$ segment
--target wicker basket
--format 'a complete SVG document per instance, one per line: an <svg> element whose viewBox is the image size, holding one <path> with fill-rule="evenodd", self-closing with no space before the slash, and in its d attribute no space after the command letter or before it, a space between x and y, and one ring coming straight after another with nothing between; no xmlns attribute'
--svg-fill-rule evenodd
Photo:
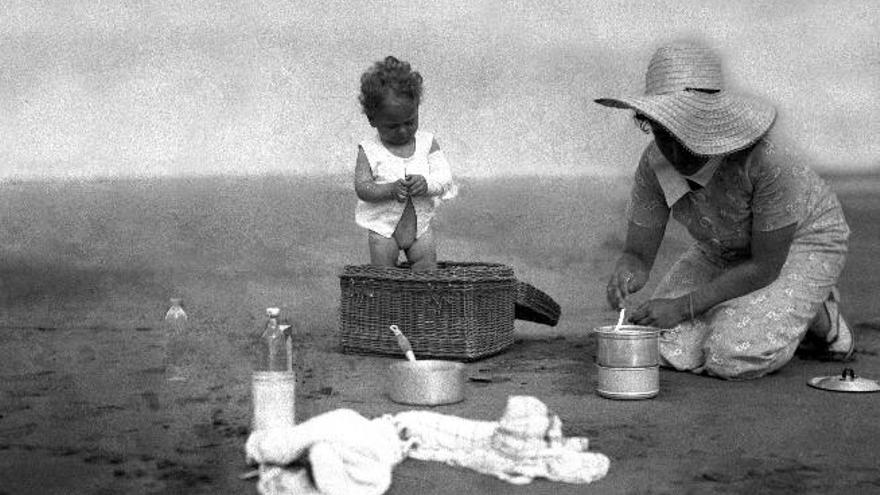
<svg viewBox="0 0 880 495"><path fill-rule="evenodd" d="M401 351L389 326L397 325L408 338L416 356L471 361L499 353L513 343L513 337L517 281L512 268L499 264L483 263L439 262L438 270L415 272L409 269L363 265L347 265L341 275L340 331L343 352L391 355L401 356Z"/></svg>

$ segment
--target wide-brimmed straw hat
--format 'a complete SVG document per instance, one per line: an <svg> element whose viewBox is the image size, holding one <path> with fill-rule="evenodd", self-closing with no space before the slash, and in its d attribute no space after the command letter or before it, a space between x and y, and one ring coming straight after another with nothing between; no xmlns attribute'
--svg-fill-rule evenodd
<svg viewBox="0 0 880 495"><path fill-rule="evenodd" d="M661 125L681 142L692 153L705 156L728 154L750 146L766 133L773 123L776 113L774 107L754 98L730 93L724 87L720 58L713 50L699 44L688 42L677 42L657 49L650 61L646 75L646 88L643 96L608 98L595 99L597 103L610 107L631 109Z"/></svg>

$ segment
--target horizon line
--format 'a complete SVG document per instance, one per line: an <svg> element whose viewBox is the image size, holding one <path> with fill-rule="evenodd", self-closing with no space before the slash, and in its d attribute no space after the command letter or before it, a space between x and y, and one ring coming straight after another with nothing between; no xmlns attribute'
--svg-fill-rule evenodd
<svg viewBox="0 0 880 495"><path fill-rule="evenodd" d="M353 175L349 173L324 173L284 171L255 173L249 172L234 173L226 172L218 172L144 175L140 174L112 174L54 175L40 176L36 175L22 176L11 175L6 177L0 176L0 186L7 185L49 183L96 183L122 181L137 181L195 179L236 179L275 178L300 178L312 180L345 181L353 180ZM482 175L462 174L455 177L456 180L475 181L505 179L528 179L587 178L591 177L617 179L625 179L631 177L632 171L627 170L619 173L600 172L596 173L587 172L557 173L511 173L492 175ZM818 169L817 173L824 178L839 179L876 177L880 178L880 163L875 168L863 167L844 170Z"/></svg>

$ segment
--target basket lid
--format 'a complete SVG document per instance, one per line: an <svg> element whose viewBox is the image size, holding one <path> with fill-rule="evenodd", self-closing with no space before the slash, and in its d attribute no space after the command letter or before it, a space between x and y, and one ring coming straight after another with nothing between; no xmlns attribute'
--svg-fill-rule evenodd
<svg viewBox="0 0 880 495"><path fill-rule="evenodd" d="M517 281L516 286L515 319L534 322L551 326L555 326L558 322L560 315L560 308L559 304L544 292L525 282Z"/></svg>

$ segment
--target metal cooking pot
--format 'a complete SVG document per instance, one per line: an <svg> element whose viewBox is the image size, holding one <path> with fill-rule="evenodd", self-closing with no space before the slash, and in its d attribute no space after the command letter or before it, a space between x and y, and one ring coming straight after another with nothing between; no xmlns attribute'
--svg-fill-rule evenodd
<svg viewBox="0 0 880 495"><path fill-rule="evenodd" d="M596 363L601 366L614 368L619 367L647 367L659 365L659 341L660 329L653 327L630 325L621 325L616 331L614 326L607 326L596 328L594 332L597 337L597 344Z"/></svg>
<svg viewBox="0 0 880 495"><path fill-rule="evenodd" d="M439 405L459 402L464 399L465 378L464 374L465 368L464 364L458 362L438 360L397 361L390 365L388 374L387 391L391 399L395 402L412 405Z"/></svg>

